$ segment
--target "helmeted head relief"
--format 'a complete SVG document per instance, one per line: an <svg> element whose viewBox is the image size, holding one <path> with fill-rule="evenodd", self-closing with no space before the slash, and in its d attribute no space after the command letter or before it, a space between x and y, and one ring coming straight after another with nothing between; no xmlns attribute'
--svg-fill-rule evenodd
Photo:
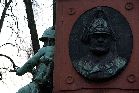
<svg viewBox="0 0 139 93"><path fill-rule="evenodd" d="M55 38L55 32L54 27L49 27L49 28L45 30L41 38L39 38L40 41L44 41L49 38Z"/></svg>
<svg viewBox="0 0 139 93"><path fill-rule="evenodd" d="M94 19L90 22L88 27L85 28L84 33L81 37L81 41L86 44L88 44L90 40L90 36L91 38L92 36L97 34L98 35L103 34L107 35L106 34L110 36L111 38L110 39L114 41L116 41L119 37L116 33L112 28L111 24L108 18L104 12L104 11L99 8L97 12L94 14L96 15Z"/></svg>
<svg viewBox="0 0 139 93"><path fill-rule="evenodd" d="M89 33L92 34L96 34L94 33L98 34L96 33L104 34L102 33L106 34L110 34L111 36L112 32L112 30L111 30L109 26L108 28L108 25L106 21L107 20L105 20L102 18L98 18L94 20L93 23L92 22L89 29Z"/></svg>

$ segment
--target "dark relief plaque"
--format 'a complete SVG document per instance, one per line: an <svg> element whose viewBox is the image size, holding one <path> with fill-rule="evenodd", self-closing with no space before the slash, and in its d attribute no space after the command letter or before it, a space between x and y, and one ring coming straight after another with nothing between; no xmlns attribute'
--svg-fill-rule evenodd
<svg viewBox="0 0 139 93"><path fill-rule="evenodd" d="M112 8L108 7L104 6L106 7L97 7L89 10L82 14L77 20L73 26L70 34L69 41L69 53L71 60L72 63L77 72L86 79L93 81L102 81L109 80L116 76L126 69L125 69L129 61L132 50L133 40L132 32L130 27L129 24L126 19L121 13L116 10Z"/></svg>

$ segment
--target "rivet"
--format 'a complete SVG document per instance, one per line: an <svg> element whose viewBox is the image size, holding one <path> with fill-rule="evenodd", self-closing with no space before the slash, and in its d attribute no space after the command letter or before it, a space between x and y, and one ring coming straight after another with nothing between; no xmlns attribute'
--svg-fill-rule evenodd
<svg viewBox="0 0 139 93"><path fill-rule="evenodd" d="M134 4L130 2L127 2L125 6L125 9L128 10L132 10L134 8Z"/></svg>
<svg viewBox="0 0 139 93"><path fill-rule="evenodd" d="M76 12L77 11L73 8L69 8L68 11L69 16L70 15L74 15Z"/></svg>
<svg viewBox="0 0 139 93"><path fill-rule="evenodd" d="M136 76L134 74L130 74L127 78L128 82L132 83L136 82Z"/></svg>
<svg viewBox="0 0 139 93"><path fill-rule="evenodd" d="M71 84L75 81L74 80L72 76L70 75L71 76L67 76L66 79L66 83Z"/></svg>

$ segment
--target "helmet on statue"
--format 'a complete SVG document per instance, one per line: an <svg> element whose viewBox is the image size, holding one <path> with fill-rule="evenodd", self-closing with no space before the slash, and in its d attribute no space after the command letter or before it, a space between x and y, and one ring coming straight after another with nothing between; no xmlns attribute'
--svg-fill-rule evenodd
<svg viewBox="0 0 139 93"><path fill-rule="evenodd" d="M51 27L50 27L44 31L44 32L41 38L38 39L43 42L47 39L49 38L53 38L54 40L55 36L55 31L53 26Z"/></svg>

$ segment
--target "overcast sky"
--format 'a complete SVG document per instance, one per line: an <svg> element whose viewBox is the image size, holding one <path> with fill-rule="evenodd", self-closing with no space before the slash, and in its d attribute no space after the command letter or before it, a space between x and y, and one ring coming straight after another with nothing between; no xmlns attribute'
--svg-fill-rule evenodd
<svg viewBox="0 0 139 93"><path fill-rule="evenodd" d="M12 46L12 45L3 46L1 47L3 44L8 42L15 44L15 39L17 39L17 43L18 42L20 42L20 40L18 41L17 36L16 38L16 33L13 33L12 34L12 30L8 27L11 26L14 21L14 18L8 17L6 17L4 23L2 30L2 31L0 34L0 54L4 54L9 56L13 59L17 66L22 66L27 60L27 56L26 52L22 51L21 50L19 54L17 48ZM53 22L52 23L53 18L52 9L52 0L36 0L37 2L37 6L33 6L34 10L35 17L38 34L38 37L42 37L41 36L44 30L51 26L52 26ZM32 75L28 73L28 74L23 75L22 77L18 76L16 76L15 72L9 72L5 70L0 69L0 73L1 71L3 74L3 80L0 81L0 92L3 93L16 93L17 90L23 86L24 86L30 82L31 80ZM18 21L19 23L19 27L20 31L21 31L19 35L22 37L25 42L21 44L22 48L26 48L30 47L30 35L29 30L27 26L27 21L24 20L24 19L26 16L24 4L22 1L24 0L14 0L19 3L14 7L13 8L13 12L15 16L17 16ZM0 57L0 68L5 67L11 67L12 64L11 63L9 60L3 57ZM15 26L14 28L15 32L19 31L18 30ZM2 5L0 9L0 15L2 11ZM10 11L8 11L6 12L10 14ZM12 3L12 5L15 5L15 3ZM42 43L40 43L41 45L42 47ZM7 22L10 21L11 23Z"/></svg>

